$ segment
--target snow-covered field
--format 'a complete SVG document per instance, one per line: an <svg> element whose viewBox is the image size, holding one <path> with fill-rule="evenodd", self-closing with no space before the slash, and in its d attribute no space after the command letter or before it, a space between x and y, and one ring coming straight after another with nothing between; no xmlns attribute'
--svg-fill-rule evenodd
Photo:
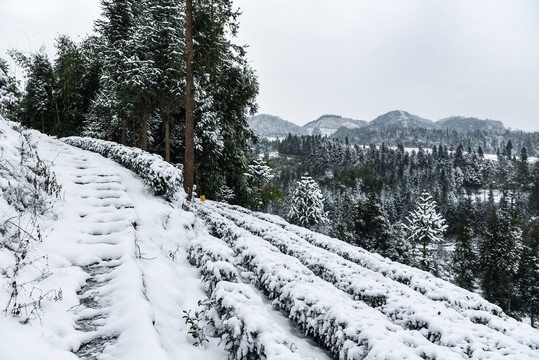
<svg viewBox="0 0 539 360"><path fill-rule="evenodd" d="M146 185L153 184L101 155L76 148L33 131L16 132L12 124L0 119L0 223L2 236L0 250L0 360L9 359L321 359L539 359L539 331L506 316L500 309L478 296L411 267L404 266L339 241L290 224L277 217L211 201L185 204L182 195L159 197ZM78 146L107 148L83 139L75 141ZM200 346L193 346L202 326L207 327ZM177 170L160 164L158 169L173 177ZM129 150L110 150L129 158ZM43 176L52 181L36 182L35 178ZM40 209L30 205L42 198ZM50 163L50 173L42 169Z"/></svg>

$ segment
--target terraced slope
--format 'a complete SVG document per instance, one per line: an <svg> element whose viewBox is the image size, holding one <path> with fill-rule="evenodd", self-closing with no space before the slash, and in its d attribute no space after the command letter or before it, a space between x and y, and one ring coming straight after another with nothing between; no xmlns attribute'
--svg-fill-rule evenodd
<svg viewBox="0 0 539 360"><path fill-rule="evenodd" d="M539 357L538 332L527 325L507 317L498 307L487 302L477 295L459 288L421 271L392 262L334 239L289 224L277 217L260 213L254 213L242 208L208 201L193 207L198 215L203 218L214 234L226 241L244 266L255 274L252 281L256 284L307 333L314 334L337 358L358 357L387 358L399 354L419 358L530 359ZM386 353L388 343L392 343L393 355ZM337 310L342 317L334 315Z"/></svg>

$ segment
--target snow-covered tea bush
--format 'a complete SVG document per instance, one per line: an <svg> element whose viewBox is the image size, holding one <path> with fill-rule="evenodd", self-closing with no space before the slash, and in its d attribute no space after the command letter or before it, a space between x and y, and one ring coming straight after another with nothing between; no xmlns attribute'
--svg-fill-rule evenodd
<svg viewBox="0 0 539 360"><path fill-rule="evenodd" d="M275 360L284 359L301 359L294 351L295 346L275 324L273 319L260 310L263 304L261 299L248 285L235 283L239 276L234 264L235 259L233 250L222 240L209 236L201 237L191 241L188 248L188 257L190 262L201 269L203 285L210 298L203 312L206 319L209 323L212 331L219 336L229 353L229 359L239 360L248 359L271 359ZM194 323L197 319L191 319Z"/></svg>
<svg viewBox="0 0 539 360"><path fill-rule="evenodd" d="M367 356L373 359L385 359L406 356L411 359L429 358L446 359L454 359L456 353L447 348L429 342L417 332L408 332L392 322L384 315L361 302L356 302L346 294L318 277L295 258L284 254L266 241L237 226L231 221L202 205L196 205L195 210L210 226L214 234L222 238L234 251L240 265L253 273L252 283L262 290L273 302L274 306L285 311L306 335L312 336L338 359L361 359Z"/></svg>
<svg viewBox="0 0 539 360"><path fill-rule="evenodd" d="M464 356L480 359L485 352L506 351L523 354L530 351L522 345L531 346L530 340L514 341L496 328L477 324L466 314L460 313L440 302L429 298L403 284L388 278L380 274L309 243L296 234L286 231L279 225L263 221L246 213L232 210L230 206L217 203L208 202L204 204L224 217L234 222L234 224L262 238L279 249L283 253L295 257L316 275L332 284L337 288L351 295L353 299L361 301L385 315L395 324L407 330L416 330L428 340L434 344L448 347ZM480 346L470 346L470 343L481 344Z"/></svg>
<svg viewBox="0 0 539 360"><path fill-rule="evenodd" d="M184 198L185 196L183 189L183 171L181 166L176 166L164 161L162 157L158 155L149 153L137 148L130 147L113 142L90 138L74 137L70 137L62 139L67 144L98 153L105 157L109 158L134 172L141 177L144 183L151 188L152 188L156 195L164 196L166 199L171 200L175 198Z"/></svg>
<svg viewBox="0 0 539 360"><path fill-rule="evenodd" d="M452 344L460 337L461 344L467 341L465 328L442 326L439 319L455 320L458 325L469 320L468 330L480 338L479 342L488 342L475 349L479 352L483 348L507 349L518 345L508 337L533 350L539 350L539 343L536 335L529 326L504 314L499 307L487 301L480 296L438 278L427 272L395 262L339 240L288 223L278 216L250 211L241 207L210 202L204 204L231 218L236 218L235 222L253 233L258 234L284 252L296 256L318 275L332 282L356 298L382 310L396 322L408 328L430 327L421 331L430 339ZM326 250L343 258L322 256L324 252L311 248L300 240L304 240L322 250ZM390 303L398 305L399 301L414 307L423 302L416 311L410 312L411 308L399 309ZM428 312L422 309L437 309L432 316L427 316ZM402 287L398 283L413 291L415 295ZM458 332L458 336L450 335L451 331ZM406 303L405 298L415 299ZM483 324L490 329L482 328Z"/></svg>

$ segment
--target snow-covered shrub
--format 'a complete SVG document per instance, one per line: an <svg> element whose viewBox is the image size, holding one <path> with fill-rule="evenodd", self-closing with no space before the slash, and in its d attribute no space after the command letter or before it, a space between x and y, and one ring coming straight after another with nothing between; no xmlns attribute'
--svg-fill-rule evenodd
<svg viewBox="0 0 539 360"><path fill-rule="evenodd" d="M321 278L331 283L337 288L376 309L389 318L395 324L407 330L416 330L432 343L450 348L464 356L479 358L484 351L507 351L524 354L530 350L491 328L474 325L473 320L453 309L448 309L444 304L430 299L402 284L323 249L310 244L296 234L288 232L278 225L263 221L246 213L232 210L230 206L208 202L204 206L209 207L221 216L233 221L235 225L261 237L284 253L294 257ZM469 343L480 344L480 346L470 347Z"/></svg>
<svg viewBox="0 0 539 360"><path fill-rule="evenodd" d="M189 242L188 251L188 256L190 263L200 268L205 290L211 298L205 304L203 315L210 325L210 330L220 337L229 353L229 359L241 360L246 359L299 359L298 355L293 352L295 344L288 340L272 319L262 311L262 300L247 285L235 283L239 275L233 264L236 262L233 250L222 240L209 236L201 236ZM196 340L200 341L202 329L198 329L197 317L190 316L188 311L186 320L192 321L191 331Z"/></svg>
<svg viewBox="0 0 539 360"><path fill-rule="evenodd" d="M105 157L109 158L134 172L142 178L144 184L152 188L156 195L161 195L170 200L178 197L183 199L185 195L183 191L183 171L181 166L175 166L163 160L161 156L149 153L137 148L133 148L112 142L97 139L76 137L70 137L62 139L67 144L98 153Z"/></svg>
<svg viewBox="0 0 539 360"><path fill-rule="evenodd" d="M210 317L213 324L218 330L221 340L230 354L229 359L241 360L248 359L262 359L287 360L300 359L299 355L294 352L296 346L274 323L273 319L259 309L263 306L262 301L248 285L221 281L211 295L211 300L213 307Z"/></svg>
<svg viewBox="0 0 539 360"><path fill-rule="evenodd" d="M45 257L37 255L36 247L42 241L43 233L39 222L45 217L55 217L53 206L61 191L61 187L56 182L55 174L50 170L50 166L39 158L29 135L13 123L9 123L0 116L0 265L0 287L7 292L0 291L0 303L5 304L4 312L22 318L25 323L38 316L43 300L60 300L62 296L61 291L53 289L46 291L38 289L37 284L51 275Z"/></svg>
<svg viewBox="0 0 539 360"><path fill-rule="evenodd" d="M235 210L267 222L275 224L287 231L289 235L293 233L315 246L325 249L361 266L380 274L387 278L403 284L429 299L439 302L448 308L455 310L473 323L485 325L492 329L515 339L520 343L532 349L539 349L539 344L530 330L529 326L513 319L504 314L500 307L487 301L477 294L458 287L446 281L439 279L427 272L389 260L360 248L330 237L288 223L278 216L260 213L255 213L241 207L221 204L217 206Z"/></svg>
<svg viewBox="0 0 539 360"><path fill-rule="evenodd" d="M264 292L273 301L273 305L288 313L290 319L297 323L304 333L315 338L338 359L361 359L367 356L373 359L384 359L401 357L450 359L455 358L456 353L447 348L432 344L417 332L409 332L390 322L387 317L361 302L357 302L328 283L320 279L294 257L283 254L274 246L247 231L240 228L229 220L202 205L196 205L195 209L199 215L207 221L216 235L222 237L235 252L240 265L253 273L252 282Z"/></svg>

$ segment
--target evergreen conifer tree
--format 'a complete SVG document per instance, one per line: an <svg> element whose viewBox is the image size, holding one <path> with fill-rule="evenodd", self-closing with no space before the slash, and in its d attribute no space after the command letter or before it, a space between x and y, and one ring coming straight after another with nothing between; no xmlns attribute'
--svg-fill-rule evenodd
<svg viewBox="0 0 539 360"><path fill-rule="evenodd" d="M535 325L536 317L539 312L539 219L535 218L530 220L523 234L523 248L522 255L520 259L518 274L519 302L521 311L530 316L530 324L533 328Z"/></svg>
<svg viewBox="0 0 539 360"><path fill-rule="evenodd" d="M291 222L298 224L302 226L311 228L321 223L324 223L328 221L327 216L324 210L324 199L318 184L306 173L297 184L296 188L292 196L290 210L288 216Z"/></svg>
<svg viewBox="0 0 539 360"><path fill-rule="evenodd" d="M265 161L259 159L255 159L252 164L249 165L249 171L245 174L248 178L251 185L251 189L254 196L254 206L257 211L261 210L263 206L262 191L265 184L274 177L271 167L267 165Z"/></svg>
<svg viewBox="0 0 539 360"><path fill-rule="evenodd" d="M469 290L473 290L475 277L474 270L476 263L476 258L473 243L475 234L471 225L469 218L464 218L462 222L457 229L457 234L453 256L452 266L455 277L455 284Z"/></svg>
<svg viewBox="0 0 539 360"><path fill-rule="evenodd" d="M497 209L491 210L486 231L482 238L480 252L480 265L482 274L481 281L482 290L485 298L501 306L503 310L509 313L512 311L511 304L516 294L517 276L522 249L522 231L520 227L520 222L514 206L514 198L508 201L506 193L501 198Z"/></svg>
<svg viewBox="0 0 539 360"><path fill-rule="evenodd" d="M447 227L445 219L436 211L436 203L428 192L423 192L418 200L416 209L410 212L409 216L407 218L406 216L407 224L402 224L408 232L408 239L413 243L418 244L418 243L422 244L422 255L421 266L423 270L430 269L427 259L427 244L432 243L438 243L443 241L443 233L446 231Z"/></svg>
<svg viewBox="0 0 539 360"><path fill-rule="evenodd" d="M19 103L22 95L18 87L18 83L16 79L9 74L9 69L6 61L0 58L0 116L10 117L13 113L14 114Z"/></svg>
<svg viewBox="0 0 539 360"><path fill-rule="evenodd" d="M24 67L27 72L27 79L25 93L21 103L22 111L21 123L26 126L36 129L41 130L41 132L49 134L52 130L54 125L53 105L53 87L54 75L52 66L45 52L45 48L43 46L38 52L27 57L20 53L13 54L16 58L17 62Z"/></svg>

